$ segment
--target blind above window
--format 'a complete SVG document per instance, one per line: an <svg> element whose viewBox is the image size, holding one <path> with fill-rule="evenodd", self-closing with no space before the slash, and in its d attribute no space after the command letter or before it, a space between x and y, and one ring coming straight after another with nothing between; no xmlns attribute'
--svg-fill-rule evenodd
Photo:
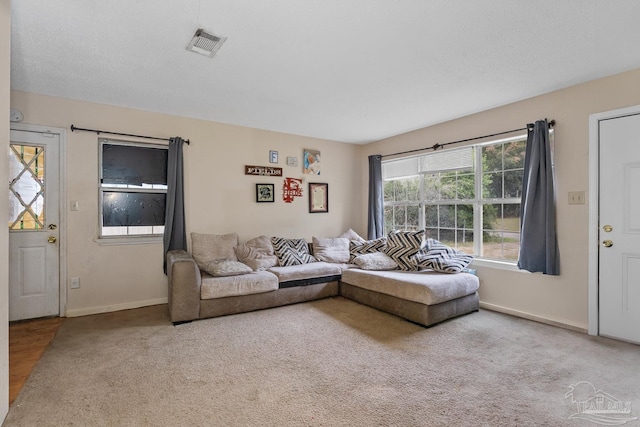
<svg viewBox="0 0 640 427"><path fill-rule="evenodd" d="M383 180L404 178L424 173L448 171L461 170L473 170L474 160L474 147L464 147L457 149L453 149L406 158L387 161L382 163L382 176Z"/></svg>

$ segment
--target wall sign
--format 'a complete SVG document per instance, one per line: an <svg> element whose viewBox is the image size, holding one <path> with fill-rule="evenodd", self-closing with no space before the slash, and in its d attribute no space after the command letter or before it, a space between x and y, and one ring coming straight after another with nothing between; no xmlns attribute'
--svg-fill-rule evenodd
<svg viewBox="0 0 640 427"><path fill-rule="evenodd" d="M286 177L284 181L283 188L283 201L286 203L291 203L297 197L302 197L302 180L300 179Z"/></svg>
<svg viewBox="0 0 640 427"><path fill-rule="evenodd" d="M272 176L282 176L282 168L265 166L259 166L245 165L245 175L249 175Z"/></svg>

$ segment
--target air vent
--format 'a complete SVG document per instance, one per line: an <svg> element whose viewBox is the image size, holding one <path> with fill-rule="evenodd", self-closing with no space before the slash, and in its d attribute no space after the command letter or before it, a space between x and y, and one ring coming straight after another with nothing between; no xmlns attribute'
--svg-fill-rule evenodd
<svg viewBox="0 0 640 427"><path fill-rule="evenodd" d="M213 57L220 48L227 38L214 35L206 32L202 29L198 29L186 49L193 52L210 57Z"/></svg>

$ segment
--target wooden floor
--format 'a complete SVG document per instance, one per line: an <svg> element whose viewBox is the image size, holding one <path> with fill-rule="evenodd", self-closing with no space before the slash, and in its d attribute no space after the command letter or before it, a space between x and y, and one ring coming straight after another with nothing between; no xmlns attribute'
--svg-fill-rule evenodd
<svg viewBox="0 0 640 427"><path fill-rule="evenodd" d="M11 405L19 393L32 370L54 337L64 318L59 317L55 318L47 318L13 323L9 325L9 404Z"/></svg>

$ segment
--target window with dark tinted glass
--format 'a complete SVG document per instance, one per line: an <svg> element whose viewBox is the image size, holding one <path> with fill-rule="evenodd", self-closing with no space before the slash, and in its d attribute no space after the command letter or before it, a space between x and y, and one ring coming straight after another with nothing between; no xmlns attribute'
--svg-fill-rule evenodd
<svg viewBox="0 0 640 427"><path fill-rule="evenodd" d="M120 236L161 235L164 231L164 223L167 182L167 157L168 151L166 146L134 143L130 142L100 139L100 223L101 237Z"/></svg>

